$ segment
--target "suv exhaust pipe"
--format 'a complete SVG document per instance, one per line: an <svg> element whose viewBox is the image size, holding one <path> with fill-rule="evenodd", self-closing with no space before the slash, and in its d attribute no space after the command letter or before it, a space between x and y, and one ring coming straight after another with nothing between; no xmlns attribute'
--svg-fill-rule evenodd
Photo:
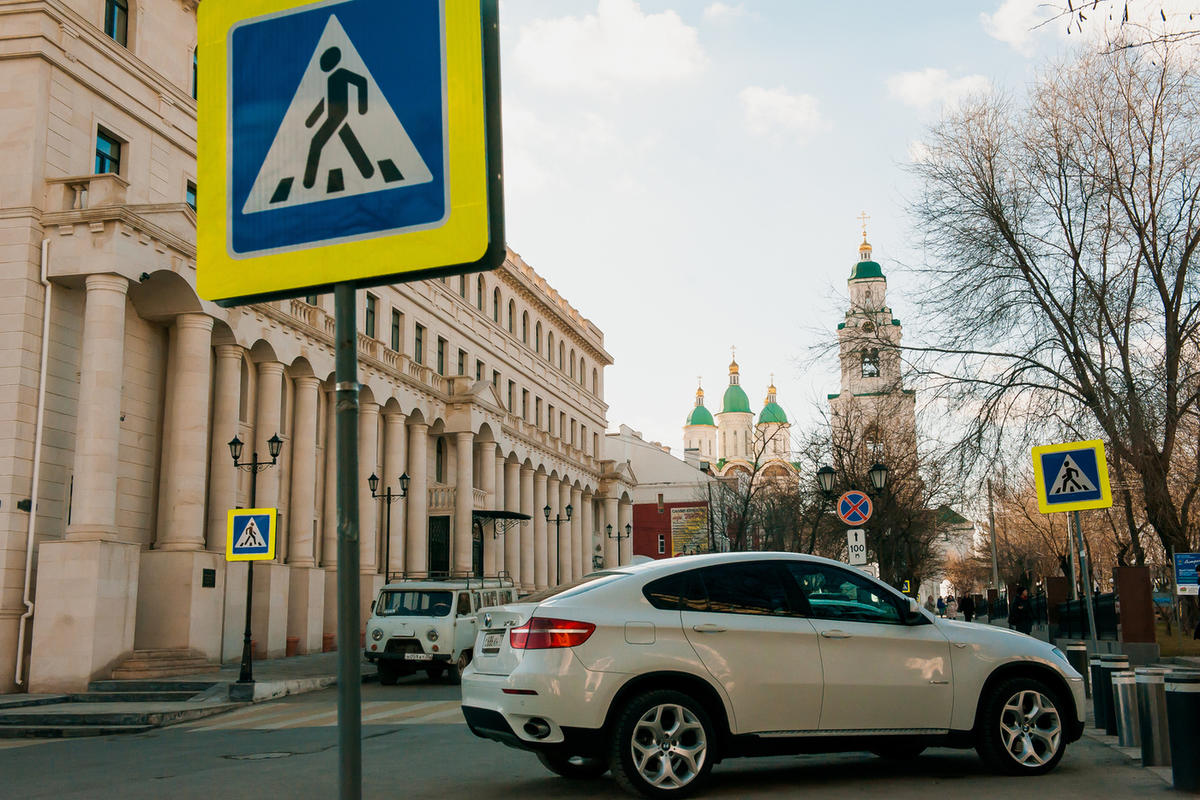
<svg viewBox="0 0 1200 800"><path fill-rule="evenodd" d="M550 735L551 729L550 725L543 719L539 718L532 718L524 724L523 729L525 733L534 738L539 739L543 739Z"/></svg>

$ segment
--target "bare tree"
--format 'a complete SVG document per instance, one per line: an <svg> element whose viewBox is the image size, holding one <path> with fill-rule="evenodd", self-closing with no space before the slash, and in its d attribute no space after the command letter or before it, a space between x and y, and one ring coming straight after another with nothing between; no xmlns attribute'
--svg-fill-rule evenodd
<svg viewBox="0 0 1200 800"><path fill-rule="evenodd" d="M924 187L912 210L923 230L932 265L923 270L928 288L921 300L931 344L913 351L937 390L965 413L964 453L994 453L1007 433L1028 444L1067 428L1103 436L1130 481L1138 481L1146 517L1167 550L1184 551L1195 541L1194 507L1199 487L1194 470L1180 474L1180 434L1194 425L1200 393L1197 352L1200 289L1191 266L1200 238L1200 97L1195 62L1161 46L1085 56L1042 72L1024 108L996 95L974 99L949 114L929 132L926 155L912 167Z"/></svg>
<svg viewBox="0 0 1200 800"><path fill-rule="evenodd" d="M1139 47L1152 43L1174 44L1200 38L1200 26L1196 26L1200 3L1194 11L1168 13L1165 6L1147 2L1131 3L1127 0L1060 0L1049 4L1051 15L1037 26L1065 24L1067 34L1081 34L1100 25L1110 50Z"/></svg>

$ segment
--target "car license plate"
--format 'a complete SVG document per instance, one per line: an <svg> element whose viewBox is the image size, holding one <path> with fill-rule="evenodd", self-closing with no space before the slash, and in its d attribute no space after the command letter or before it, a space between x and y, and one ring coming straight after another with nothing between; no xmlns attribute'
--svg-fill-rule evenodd
<svg viewBox="0 0 1200 800"><path fill-rule="evenodd" d="M404 655L405 660L424 661L432 660L432 654L424 653L417 653L411 652Z"/></svg>
<svg viewBox="0 0 1200 800"><path fill-rule="evenodd" d="M482 649L484 653L495 653L499 651L503 634L502 632L489 632L485 634Z"/></svg>

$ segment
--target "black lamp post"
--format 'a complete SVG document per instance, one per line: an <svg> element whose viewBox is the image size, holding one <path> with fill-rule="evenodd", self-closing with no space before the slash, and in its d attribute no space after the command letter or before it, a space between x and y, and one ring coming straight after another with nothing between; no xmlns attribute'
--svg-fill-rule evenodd
<svg viewBox="0 0 1200 800"><path fill-rule="evenodd" d="M256 508L257 473L276 465L283 443L276 432L267 442L271 461L259 461L257 451L253 451L251 462L240 462L245 444L236 436L228 443L235 468L249 471L251 475L250 508ZM253 573L254 560L249 560L248 565L245 623L243 649L238 684L253 684L251 642L251 620Z"/></svg>
<svg viewBox="0 0 1200 800"><path fill-rule="evenodd" d="M552 512L550 505L546 505L543 509L544 515L548 523L553 522L556 527L556 542L561 542L560 526L562 522L571 520L573 509L572 504L568 504L565 508L566 516L556 515L552 521L550 516ZM559 583L562 583L562 576L558 576Z"/></svg>
<svg viewBox="0 0 1200 800"><path fill-rule="evenodd" d="M614 536L613 527L611 524L606 525L606 535L608 538L617 540L618 554L618 566L620 562L620 541L623 539L630 538L632 531L632 525L628 523L625 526L625 531L623 535L619 529Z"/></svg>
<svg viewBox="0 0 1200 800"><path fill-rule="evenodd" d="M406 472L399 477L400 493L393 495L391 486L387 486L383 495L376 494L379 484L379 477L373 473L367 478L372 498L377 499L381 498L385 500L386 512L385 539L385 584L390 581L390 544L391 536L390 531L391 505L394 501L406 498L409 484L409 477Z"/></svg>

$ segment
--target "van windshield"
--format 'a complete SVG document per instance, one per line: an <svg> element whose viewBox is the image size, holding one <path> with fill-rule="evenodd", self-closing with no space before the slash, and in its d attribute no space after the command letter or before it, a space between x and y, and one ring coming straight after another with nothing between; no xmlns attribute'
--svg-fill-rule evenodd
<svg viewBox="0 0 1200 800"><path fill-rule="evenodd" d="M440 617L449 615L453 600L451 591L421 590L394 590L382 592L375 613L379 616Z"/></svg>

